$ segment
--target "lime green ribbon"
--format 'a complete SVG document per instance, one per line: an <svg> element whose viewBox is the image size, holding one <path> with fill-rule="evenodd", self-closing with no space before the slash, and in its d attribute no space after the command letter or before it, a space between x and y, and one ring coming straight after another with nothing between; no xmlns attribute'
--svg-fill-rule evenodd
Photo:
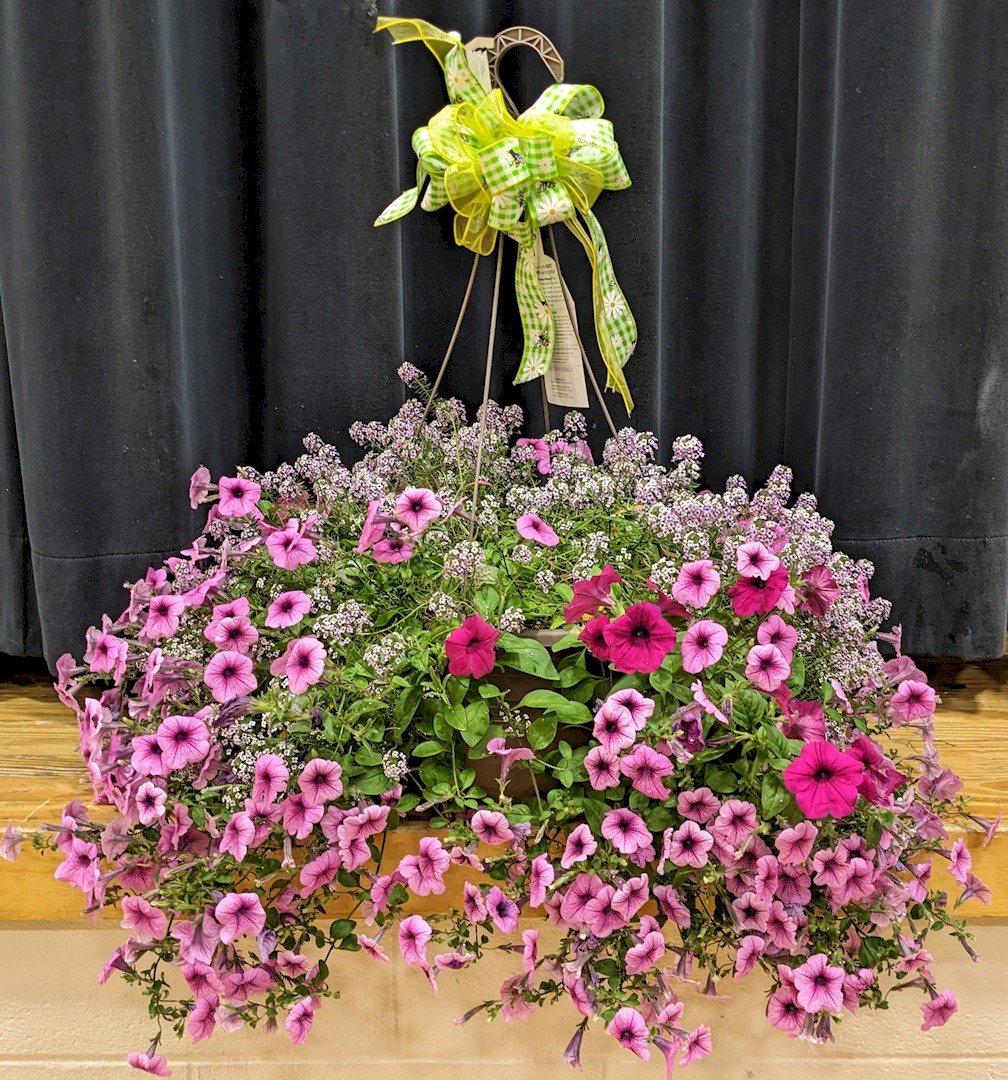
<svg viewBox="0 0 1008 1080"><path fill-rule="evenodd" d="M491 254L501 231L521 245L515 273L515 290L524 333L524 349L516 384L545 375L552 361L556 319L541 287L535 264L536 239L541 226L562 223L581 241L592 269L594 319L598 343L607 371L607 389L618 390L629 413L634 405L622 370L638 341L635 322L615 275L602 227L590 209L601 191L627 188L631 183L613 135L612 123L601 118L605 106L598 90L590 85L557 84L549 87L530 108L517 117L510 115L500 89L488 93L472 70L458 34L444 32L421 20L379 18L376 30L389 30L397 42L421 40L439 61L452 102L414 133L411 144L417 155L417 184L396 198L374 222L377 227L403 217L418 205L430 212L449 205L455 210L454 233L456 243L482 255Z"/></svg>

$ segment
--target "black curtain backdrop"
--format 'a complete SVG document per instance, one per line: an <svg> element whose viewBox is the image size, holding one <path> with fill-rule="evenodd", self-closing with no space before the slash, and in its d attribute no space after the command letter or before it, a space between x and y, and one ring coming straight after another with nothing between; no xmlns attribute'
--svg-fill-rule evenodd
<svg viewBox="0 0 1008 1080"><path fill-rule="evenodd" d="M431 371L439 362L463 292L471 258L451 244L449 211L374 230L372 218L414 175L410 134L446 101L438 70L425 48L372 35L376 13L416 15L469 37L524 23L541 28L565 56L568 80L599 86L635 185L596 205L641 333L628 373L638 404L634 426L654 429L665 452L676 434L693 431L707 445L706 482L715 487L736 471L757 482L783 460L837 522L837 545L876 564L875 590L891 598L911 652L981 658L1003 653L1008 592L1008 6L998 0L684 0L380 3L352 0L0 0L0 473L0 652L48 657L82 649L86 625L124 606L121 584L173 553L199 530L186 498L187 476L202 462L218 477L242 461L267 467L298 454L301 435L312 429L352 454L345 432L352 419L386 417L403 399L394 369L405 358ZM492 272L484 264L447 388L478 400ZM526 403L538 424L538 387L511 388L521 328L506 297L494 395ZM529 104L547 80L534 55L516 49L503 65L520 103ZM565 244L561 260L583 311L589 292L582 254Z"/></svg>

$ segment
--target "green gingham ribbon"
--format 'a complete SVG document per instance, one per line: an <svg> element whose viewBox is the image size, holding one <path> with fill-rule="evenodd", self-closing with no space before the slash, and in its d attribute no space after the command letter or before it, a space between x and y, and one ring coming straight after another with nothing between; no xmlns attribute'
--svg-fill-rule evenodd
<svg viewBox="0 0 1008 1080"><path fill-rule="evenodd" d="M611 122L601 119L605 104L597 89L588 85L556 84L546 89L536 102L517 118L510 114L499 89L488 94L471 68L458 33L446 33L421 20L379 18L376 30L388 29L397 42L421 40L440 62L451 102L413 135L412 144L417 157L417 184L397 197L374 222L377 227L403 217L418 205L430 212L450 204L455 211L454 234L457 244L484 255L492 253L500 231L508 234L521 245L515 273L515 290L524 333L524 350L515 383L525 382L545 374L552 360L556 320L540 285L535 265L537 231L544 225L563 223L581 241L592 268L594 322L599 346L607 371L607 388L619 391L629 413L634 405L622 370L638 341L635 321L614 273L603 229L590 208L602 190L626 189L631 183L614 137Z"/></svg>

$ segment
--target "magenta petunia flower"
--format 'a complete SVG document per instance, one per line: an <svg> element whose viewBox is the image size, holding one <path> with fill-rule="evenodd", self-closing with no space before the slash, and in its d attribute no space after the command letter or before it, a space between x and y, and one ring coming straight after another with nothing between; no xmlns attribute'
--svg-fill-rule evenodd
<svg viewBox="0 0 1008 1080"><path fill-rule="evenodd" d="M302 527L297 519L293 518L288 520L283 529L272 529L266 537L265 545L275 565L282 569L293 570L312 561L316 554L316 549L312 541L305 535L308 523Z"/></svg>
<svg viewBox="0 0 1008 1080"><path fill-rule="evenodd" d="M595 715L593 727L593 736L609 754L614 754L633 745L636 740L637 730L631 713L626 707L610 699L603 703Z"/></svg>
<svg viewBox="0 0 1008 1080"><path fill-rule="evenodd" d="M252 513L261 496L261 489L259 484L241 477L221 477L218 482L219 496L217 511L221 517L227 518L240 517Z"/></svg>
<svg viewBox="0 0 1008 1080"><path fill-rule="evenodd" d="M741 617L746 617L757 614L767 614L774 608L788 584L788 572L782 565L769 574L765 581L755 577L749 578L743 577L734 585L729 587L728 591L735 614Z"/></svg>
<svg viewBox="0 0 1008 1080"><path fill-rule="evenodd" d="M532 513L520 516L516 521L516 529L523 538L535 541L545 546L550 547L556 546L559 542L559 535L537 515Z"/></svg>
<svg viewBox="0 0 1008 1080"><path fill-rule="evenodd" d="M202 720L188 716L171 716L163 719L156 732L156 737L162 751L161 761L166 771L174 771L203 760L209 752L210 746L209 732Z"/></svg>
<svg viewBox="0 0 1008 1080"><path fill-rule="evenodd" d="M338 762L326 759L314 758L307 763L299 776L298 785L308 804L317 806L338 798L343 794L342 768Z"/></svg>
<svg viewBox="0 0 1008 1080"><path fill-rule="evenodd" d="M728 632L722 625L712 620L705 619L692 624L684 634L681 645L683 670L692 674L697 674L720 660L728 641Z"/></svg>
<svg viewBox="0 0 1008 1080"><path fill-rule="evenodd" d="M820 740L825 740L825 713L821 703L812 701L792 700L788 706L790 714L780 725L782 733L789 739L799 740L804 742Z"/></svg>
<svg viewBox="0 0 1008 1080"><path fill-rule="evenodd" d="M804 598L799 605L799 610L806 611L820 617L825 615L831 605L839 596L841 591L828 567L822 566L815 566L803 574L803 581L800 588Z"/></svg>
<svg viewBox="0 0 1008 1080"><path fill-rule="evenodd" d="M505 816L499 812L495 811L479 810L473 816L471 823L473 830L479 840L490 845L499 845L507 843L514 839L514 834Z"/></svg>
<svg viewBox="0 0 1008 1080"><path fill-rule="evenodd" d="M605 629L610 623L609 617L605 613L600 613L588 621L578 636L578 640L584 643L592 655L603 661L609 660L611 655L610 649L605 637Z"/></svg>
<svg viewBox="0 0 1008 1080"><path fill-rule="evenodd" d="M259 638L258 632L249 619L245 617L228 617L217 622L214 629L213 642L218 648L224 651L235 651L247 655L251 648Z"/></svg>
<svg viewBox="0 0 1008 1080"><path fill-rule="evenodd" d="M624 756L620 762L621 773L630 781L633 788L652 799L663 801L668 798L668 791L663 782L663 778L672 774L674 770L670 759L647 745L639 744L631 753Z"/></svg>
<svg viewBox="0 0 1008 1080"><path fill-rule="evenodd" d="M399 520L415 533L421 533L442 514L443 505L434 492L427 488L410 487L405 489L395 502L395 512Z"/></svg>
<svg viewBox="0 0 1008 1080"><path fill-rule="evenodd" d="M516 903L507 896L496 884L487 893L485 902L488 913L495 926L503 933L512 933L517 929L519 918L519 909Z"/></svg>
<svg viewBox="0 0 1008 1080"><path fill-rule="evenodd" d="M742 545L736 550L736 569L743 578L756 578L766 581L770 574L780 566L780 560L761 543L756 540Z"/></svg>
<svg viewBox="0 0 1008 1080"><path fill-rule="evenodd" d="M610 750L603 744L592 748L585 757L584 764L591 786L596 790L600 791L619 785L621 778L619 759L617 752Z"/></svg>
<svg viewBox="0 0 1008 1080"><path fill-rule="evenodd" d="M279 594L269 605L265 620L265 626L272 628L286 628L296 625L310 612L312 605L311 598L301 590L291 590Z"/></svg>
<svg viewBox="0 0 1008 1080"><path fill-rule="evenodd" d="M901 682L890 703L892 721L898 725L928 718L934 713L937 699L934 690L926 683L911 679Z"/></svg>
<svg viewBox="0 0 1008 1080"><path fill-rule="evenodd" d="M924 1019L921 1030L925 1031L935 1027L943 1026L958 1010L958 1004L952 992L947 990L939 994L933 990L931 1000L923 1002L921 1009Z"/></svg>
<svg viewBox="0 0 1008 1080"><path fill-rule="evenodd" d="M564 618L569 623L578 621L585 615L594 615L602 608L612 603L611 586L622 581L621 577L609 563L600 573L589 578L573 583L573 598L564 609Z"/></svg>
<svg viewBox="0 0 1008 1080"><path fill-rule="evenodd" d="M372 552L375 561L388 564L398 564L406 561L412 557L414 549L405 536L397 533L391 533L374 545Z"/></svg>
<svg viewBox="0 0 1008 1080"><path fill-rule="evenodd" d="M663 844L663 857L667 857L676 866L689 866L699 870L708 863L708 854L714 843L713 836L692 820L687 820L676 830L667 830L668 835L667 844Z"/></svg>
<svg viewBox="0 0 1008 1080"><path fill-rule="evenodd" d="M185 610L185 600L180 596L165 594L152 597L149 603L147 619L138 636L139 640L147 643L160 639L172 637L178 630L181 616Z"/></svg>
<svg viewBox="0 0 1008 1080"><path fill-rule="evenodd" d="M861 764L851 755L840 751L830 742L816 741L804 744L800 755L781 773L785 786L794 796L799 808L806 817L817 818L828 816L839 818L848 815L853 809L858 797L858 788L863 772Z"/></svg>
<svg viewBox="0 0 1008 1080"><path fill-rule="evenodd" d="M596 852L598 845L587 824L583 823L575 827L569 835L566 842L560 865L565 870L578 863L583 861Z"/></svg>
<svg viewBox="0 0 1008 1080"><path fill-rule="evenodd" d="M498 631L476 612L466 618L462 624L448 635L445 642L445 651L449 661L448 669L450 674L457 676L470 676L481 678L489 674L493 669L495 661L495 644L500 635Z"/></svg>
<svg viewBox="0 0 1008 1080"><path fill-rule="evenodd" d="M203 681L211 689L214 699L223 704L243 695L251 694L256 688L258 684L253 672L253 664L250 658L238 652L226 651L215 654L208 663L204 671Z"/></svg>
<svg viewBox="0 0 1008 1080"><path fill-rule="evenodd" d="M793 972L794 987L799 1007L809 1013L827 1012L832 1013L841 1013L843 1006L843 985L845 972L843 968L830 966L826 955L820 953L812 956L802 965Z"/></svg>
<svg viewBox="0 0 1008 1080"><path fill-rule="evenodd" d="M675 648L676 633L672 626L663 618L657 605L650 602L640 602L629 607L625 613L605 627L604 634L611 651L610 663L616 670L626 673L652 673L658 670L667 654Z"/></svg>
<svg viewBox="0 0 1008 1080"><path fill-rule="evenodd" d="M125 896L122 901L123 917L121 927L131 930L131 937L137 942L148 942L161 939L167 934L168 920L165 914L142 897L132 896Z"/></svg>
<svg viewBox="0 0 1008 1080"><path fill-rule="evenodd" d="M711 560L706 559L685 564L681 569L671 591L672 597L681 604L697 609L705 607L716 594L721 584L721 579Z"/></svg>
<svg viewBox="0 0 1008 1080"><path fill-rule="evenodd" d="M555 878L555 870L547 855L543 854L533 859L530 870L529 879L529 906L533 908L541 906L545 901L548 887L552 884Z"/></svg>
<svg viewBox="0 0 1008 1080"><path fill-rule="evenodd" d="M617 1042L643 1060L650 1060L650 1054L648 1046L649 1029L642 1015L634 1008L627 1006L618 1010L606 1028L607 1032L615 1038Z"/></svg>
<svg viewBox="0 0 1008 1080"><path fill-rule="evenodd" d="M631 855L639 849L651 845L653 838L641 817L627 808L617 808L608 812L603 819L601 827L602 834L622 854Z"/></svg>
<svg viewBox="0 0 1008 1080"><path fill-rule="evenodd" d="M266 914L256 893L227 893L217 904L214 910L214 917L219 927L219 938L222 944L229 945L241 936L254 937L265 927Z"/></svg>

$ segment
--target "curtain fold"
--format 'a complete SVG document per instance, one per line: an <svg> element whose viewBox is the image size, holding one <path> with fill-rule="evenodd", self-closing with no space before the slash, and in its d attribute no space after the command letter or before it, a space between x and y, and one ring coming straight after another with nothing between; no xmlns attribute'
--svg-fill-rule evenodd
<svg viewBox="0 0 1008 1080"><path fill-rule="evenodd" d="M704 439L708 485L739 471L756 484L781 460L837 523L837 545L877 564L874 590L892 599L908 650L976 658L1002 654L1008 610L1008 9L994 0L948 5L935 0L691 0L590 6L571 1L243 0L106 0L54 7L27 0L0 0L0 519L0 650L24 656L79 651L86 625L125 606L121 585L184 545L198 528L185 499L187 476L202 462L218 477L243 461L268 468L299 453L301 436L313 429L350 456L349 423L389 415L403 399L395 371L402 359L436 371L462 299L471 259L451 242L451 213L421 213L375 231L371 220L415 176L410 134L445 103L440 73L426 49L372 34L376 13L417 15L469 38L522 22L542 29L565 57L567 81L598 84L634 183L628 191L603 195L596 208L641 334L627 373L639 407L629 422L612 398L615 420L656 431L663 451L684 431ZM493 268L485 259L445 386L475 404L481 391ZM533 430L543 427L538 385L511 386L522 332L508 285L514 246L507 249L493 394L524 405ZM519 104L528 105L549 79L536 56L516 49L501 66ZM559 235L562 266L585 322L590 320L590 281L581 248ZM597 407L589 415L596 446L605 434Z"/></svg>

